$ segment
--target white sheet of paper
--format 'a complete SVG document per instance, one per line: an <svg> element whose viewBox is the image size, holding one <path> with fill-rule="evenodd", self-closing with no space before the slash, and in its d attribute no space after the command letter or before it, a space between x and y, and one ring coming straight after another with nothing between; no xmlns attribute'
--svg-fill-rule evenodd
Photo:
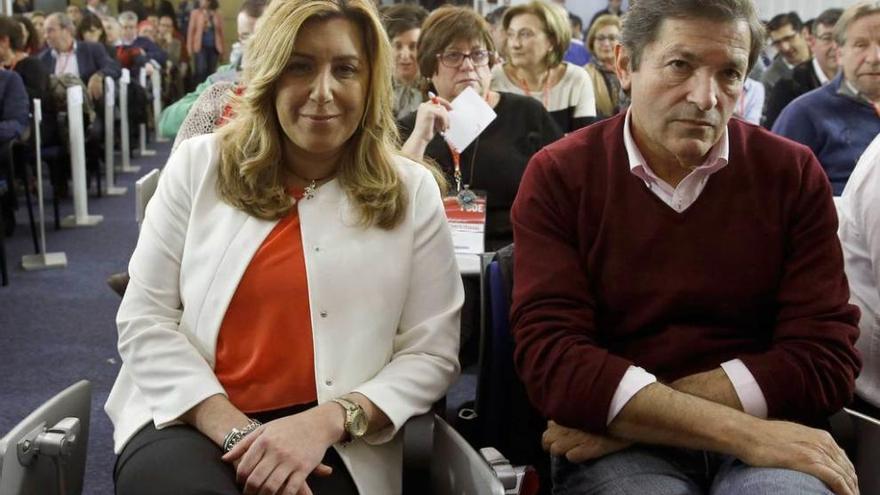
<svg viewBox="0 0 880 495"><path fill-rule="evenodd" d="M491 107L473 88L468 87L457 96L451 103L453 109L449 114L450 123L449 128L444 135L445 140L455 149L460 152L475 140L482 132L497 116Z"/></svg>

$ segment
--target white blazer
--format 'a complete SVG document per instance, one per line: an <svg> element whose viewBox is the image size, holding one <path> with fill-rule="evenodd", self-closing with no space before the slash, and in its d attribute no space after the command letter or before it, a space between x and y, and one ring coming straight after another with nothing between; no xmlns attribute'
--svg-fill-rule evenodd
<svg viewBox="0 0 880 495"><path fill-rule="evenodd" d="M355 391L364 394L391 419L391 426L360 441L335 446L362 495L400 493L402 445L396 433L409 417L426 412L444 393L458 374L459 322L463 291L439 190L429 170L400 157L395 165L408 193L405 220L392 230L359 227L355 210L335 179L319 187L313 198L298 201L312 321L318 403ZM114 425L114 449L118 454L133 435L151 421L159 429L179 423L176 418L209 396L226 393L213 372L217 335L227 307L250 260L277 222L257 219L223 202L217 195L218 148L214 134L186 140L169 159L148 209L129 267L131 279L117 315L118 347L123 364L104 408Z"/></svg>

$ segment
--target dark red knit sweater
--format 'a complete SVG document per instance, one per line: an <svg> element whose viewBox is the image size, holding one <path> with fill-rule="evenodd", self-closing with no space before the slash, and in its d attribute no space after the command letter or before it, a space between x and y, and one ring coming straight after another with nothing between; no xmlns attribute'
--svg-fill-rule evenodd
<svg viewBox="0 0 880 495"><path fill-rule="evenodd" d="M735 119L729 123L730 164L711 176L697 202L680 214L671 209L630 172L623 140L623 115L575 132L537 153L529 163L512 210L515 246L515 278L512 314L516 365L533 403L547 418L589 431L604 432L610 401L629 364L639 365L665 382L718 367L724 361L739 357L755 377L766 398L770 416L815 424L850 401L861 360L853 346L858 334L858 309L850 304L837 233L837 220L827 176L807 148Z"/></svg>

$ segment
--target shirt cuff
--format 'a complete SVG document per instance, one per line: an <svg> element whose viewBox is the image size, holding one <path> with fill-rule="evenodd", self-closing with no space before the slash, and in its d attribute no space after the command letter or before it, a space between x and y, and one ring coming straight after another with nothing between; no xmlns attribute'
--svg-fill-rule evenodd
<svg viewBox="0 0 880 495"><path fill-rule="evenodd" d="M630 365L621 380L612 398L608 412L606 425L611 423L630 399L644 387L657 381L655 376L640 367Z"/></svg>
<svg viewBox="0 0 880 495"><path fill-rule="evenodd" d="M766 419L768 414L768 408L766 399L759 385L755 380L754 376L740 359L734 359L721 364L722 368L731 382L745 412L748 414L759 418Z"/></svg>

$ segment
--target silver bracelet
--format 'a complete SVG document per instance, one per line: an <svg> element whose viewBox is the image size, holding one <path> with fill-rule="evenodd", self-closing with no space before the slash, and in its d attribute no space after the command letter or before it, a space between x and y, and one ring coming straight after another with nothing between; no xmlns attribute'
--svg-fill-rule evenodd
<svg viewBox="0 0 880 495"><path fill-rule="evenodd" d="M223 444L223 452L226 453L230 451L237 443L249 434L256 430L261 424L258 420L249 418L248 424L243 429L234 428L226 435Z"/></svg>

